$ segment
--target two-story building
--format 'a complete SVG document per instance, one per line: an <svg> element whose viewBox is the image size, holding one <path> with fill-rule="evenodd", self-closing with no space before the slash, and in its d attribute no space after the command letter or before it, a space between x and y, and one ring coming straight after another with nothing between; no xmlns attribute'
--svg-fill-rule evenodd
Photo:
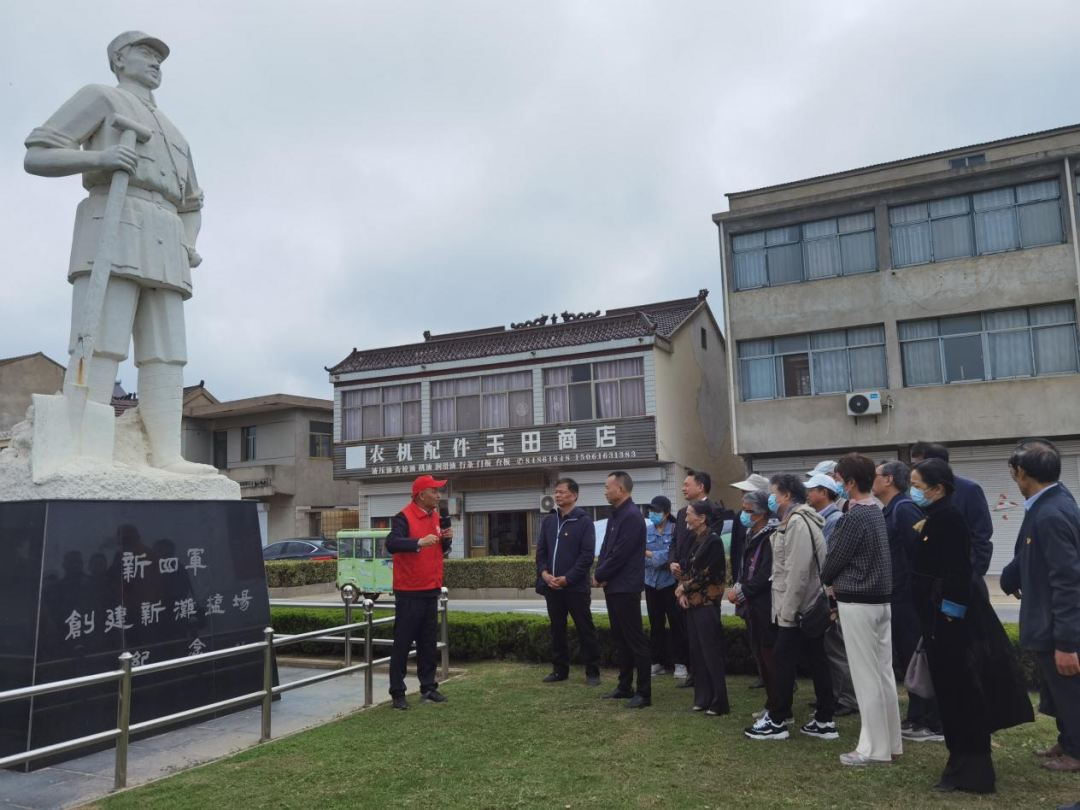
<svg viewBox="0 0 1080 810"><path fill-rule="evenodd" d="M908 457L909 446L920 439L948 444L955 471L982 483L995 518L993 574L1010 558L1024 507L1005 463L1016 438L1035 435L1053 439L1064 452L1063 481L1080 492L1080 385L1077 326L1080 255L1077 237L1077 180L1080 126L1072 126L728 195L729 211L713 216L720 233L732 431L735 449L755 472L807 471L819 460L857 449L879 458Z"/></svg>
<svg viewBox="0 0 1080 810"><path fill-rule="evenodd" d="M697 297L591 313L545 316L524 323L439 335L425 333L423 342L396 347L355 350L328 371L334 390L334 472L337 479L360 482L360 520L363 527L383 527L409 501L411 481L422 472L448 479L447 500L456 526L453 557L533 553L542 517L554 505L551 496L557 478L567 474L580 484L579 504L599 519L609 514L603 491L607 473L624 468L635 481L633 496L642 505L661 493L678 505L686 467L708 470L716 479L715 496L733 498L724 484L742 479L742 463L731 454L724 342L702 290Z"/></svg>
<svg viewBox="0 0 1080 810"><path fill-rule="evenodd" d="M32 354L0 359L0 451L11 442L11 431L14 426L25 419L27 410L31 404L33 394L54 394L62 389L65 367L40 352Z"/></svg>
<svg viewBox="0 0 1080 810"><path fill-rule="evenodd" d="M220 402L200 385L185 389L182 434L182 454L189 461L211 464L240 484L242 498L257 501L263 545L292 537L334 537L338 530L358 527L356 484L334 478L332 470L332 438L333 404L330 400L279 394Z"/></svg>

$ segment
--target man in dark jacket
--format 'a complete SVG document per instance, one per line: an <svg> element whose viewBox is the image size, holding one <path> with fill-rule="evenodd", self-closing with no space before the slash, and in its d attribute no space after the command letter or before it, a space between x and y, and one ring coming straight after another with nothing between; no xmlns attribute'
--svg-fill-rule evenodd
<svg viewBox="0 0 1080 810"><path fill-rule="evenodd" d="M416 664L421 693L421 703L441 703L447 700L437 689L436 679L438 600L443 584L443 557L450 550L453 534L452 528L441 528L438 510L440 490L447 482L424 474L414 481L412 487L412 501L392 519L390 532L385 541L386 550L393 555L393 585L395 604L394 640L390 665L390 690L394 709L407 710L408 706L405 696L405 673L410 647L416 642Z"/></svg>
<svg viewBox="0 0 1080 810"><path fill-rule="evenodd" d="M580 641L588 686L600 685L599 663L600 651L591 612L590 574L595 552L595 533L592 519L583 509L576 507L580 486L571 478L561 478L556 483L554 494L556 508L544 519L536 547L537 591L545 597L551 628L553 671L543 679L544 684L568 680L570 660L567 633L567 618L572 616Z"/></svg>
<svg viewBox="0 0 1080 810"><path fill-rule="evenodd" d="M1080 511L1074 498L1060 483L1061 459L1056 447L1047 440L1031 439L1020 442L1009 459L1010 473L1025 498L1026 512L1017 541L1016 556L1001 574L1001 585L1005 593L1021 594L1020 623L1020 646L1034 652L1042 676L1040 711L1056 718L1059 736L1054 747L1037 753L1047 758L1042 767L1056 771L1080 772L1080 557Z"/></svg>
<svg viewBox="0 0 1080 810"><path fill-rule="evenodd" d="M922 634L912 588L911 573L917 544L921 539L915 525L924 519L923 512L908 495L910 484L910 469L903 461L883 460L877 467L872 493L884 504L883 513L888 533L893 572L891 597L893 662L901 674L905 673ZM903 739L921 742L943 742L942 726L936 699L922 697L910 691L907 719L900 725Z"/></svg>
<svg viewBox="0 0 1080 810"><path fill-rule="evenodd" d="M629 699L624 707L636 709L651 706L651 652L649 642L643 631L641 607L641 594L644 588L646 537L645 521L640 510L631 498L633 483L627 472L618 471L607 476L604 494L613 511L608 520L606 533L594 575L593 585L604 589L612 636L620 654L620 671L618 688L601 696L610 699ZM633 691L633 676L635 667L637 671L637 692Z"/></svg>
<svg viewBox="0 0 1080 810"><path fill-rule="evenodd" d="M990 565L993 553L993 544L992 540L993 528L991 515L985 494L979 484L970 479L955 474L955 491L953 495L953 504L961 513L967 524L970 535L970 554L973 578L977 587L989 598L985 577ZM950 455L946 446L936 443L916 442L911 449L911 460L913 465L925 459L938 458L950 464Z"/></svg>

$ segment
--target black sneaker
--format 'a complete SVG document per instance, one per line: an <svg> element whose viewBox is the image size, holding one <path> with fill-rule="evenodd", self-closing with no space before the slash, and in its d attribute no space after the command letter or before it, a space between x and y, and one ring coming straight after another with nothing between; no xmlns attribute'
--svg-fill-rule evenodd
<svg viewBox="0 0 1080 810"><path fill-rule="evenodd" d="M542 683L553 683L568 680L569 676L568 674L562 674L553 672L542 679Z"/></svg>
<svg viewBox="0 0 1080 810"><path fill-rule="evenodd" d="M841 705L834 710L834 717L844 717L858 715L859 713L859 708Z"/></svg>
<svg viewBox="0 0 1080 810"><path fill-rule="evenodd" d="M420 701L421 704L428 703L442 703L447 701L447 698L436 690L432 690L423 694Z"/></svg>
<svg viewBox="0 0 1080 810"><path fill-rule="evenodd" d="M789 732L786 723L774 723L767 712L753 726L747 727L744 731L745 736L751 739L758 740L781 740L789 738Z"/></svg>
<svg viewBox="0 0 1080 810"><path fill-rule="evenodd" d="M651 706L651 699L638 695L636 695L628 701L623 707L627 709L638 709Z"/></svg>
<svg viewBox="0 0 1080 810"><path fill-rule="evenodd" d="M601 699L630 699L636 696L634 693L629 691L622 691L617 689L600 695Z"/></svg>
<svg viewBox="0 0 1080 810"><path fill-rule="evenodd" d="M839 735L837 728L834 722L820 722L814 719L800 728L801 733L814 737L827 740L838 739Z"/></svg>
<svg viewBox="0 0 1080 810"><path fill-rule="evenodd" d="M409 710L409 705L405 697L402 694L401 696L392 696L392 707L396 710Z"/></svg>

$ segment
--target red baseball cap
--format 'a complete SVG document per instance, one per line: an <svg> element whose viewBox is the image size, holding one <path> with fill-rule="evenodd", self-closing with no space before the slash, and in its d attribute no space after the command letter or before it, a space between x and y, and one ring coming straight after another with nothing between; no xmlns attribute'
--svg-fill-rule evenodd
<svg viewBox="0 0 1080 810"><path fill-rule="evenodd" d="M414 497L423 490L429 488L440 488L447 484L447 480L438 480L430 475L423 475L414 480L412 487L412 494Z"/></svg>

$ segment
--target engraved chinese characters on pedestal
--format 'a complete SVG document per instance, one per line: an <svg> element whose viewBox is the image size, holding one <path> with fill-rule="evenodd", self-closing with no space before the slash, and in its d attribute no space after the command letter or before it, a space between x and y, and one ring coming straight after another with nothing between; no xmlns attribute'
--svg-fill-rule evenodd
<svg viewBox="0 0 1080 810"><path fill-rule="evenodd" d="M9 643L0 647L0 689L115 670L120 652L132 652L135 667L260 641L270 618L256 509L250 502L65 502L0 503L0 527L6 527L8 543L0 543L0 578L7 570L23 584L14 595L21 607L4 602L2 615L26 617L24 630L8 633ZM259 689L262 679L262 656L257 652L134 678L132 722L163 716ZM28 740L36 747L113 727L116 715L116 684L42 697L27 705L0 710L0 756L26 749ZM17 543L10 527L32 522L22 513L37 508L43 515Z"/></svg>

